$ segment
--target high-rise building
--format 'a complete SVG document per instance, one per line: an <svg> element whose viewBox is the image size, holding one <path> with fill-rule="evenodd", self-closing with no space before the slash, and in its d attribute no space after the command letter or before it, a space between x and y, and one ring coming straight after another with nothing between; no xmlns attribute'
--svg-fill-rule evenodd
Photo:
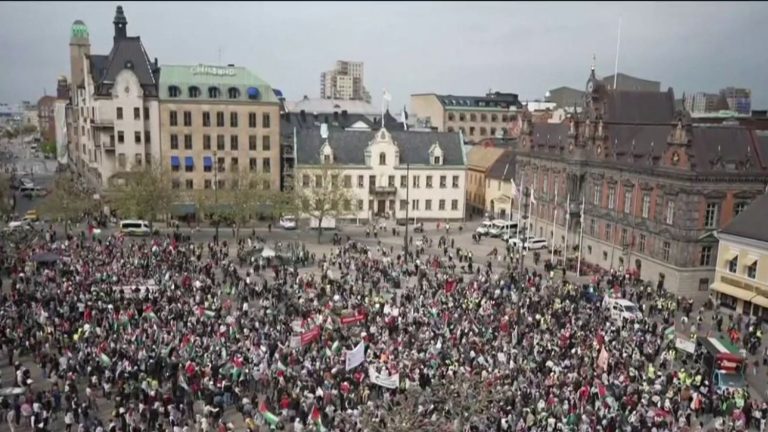
<svg viewBox="0 0 768 432"><path fill-rule="evenodd" d="M711 113L729 109L728 105L723 96L719 94L700 92L684 96L684 107L689 113L694 114Z"/></svg>
<svg viewBox="0 0 768 432"><path fill-rule="evenodd" d="M727 102L729 109L738 113L748 115L751 113L751 90L744 88L728 87L720 90L720 94L724 97Z"/></svg>
<svg viewBox="0 0 768 432"><path fill-rule="evenodd" d="M335 69L321 73L321 98L326 99L355 100L363 100L367 102L371 100L370 94L364 86L364 64L361 62L353 62L338 60Z"/></svg>

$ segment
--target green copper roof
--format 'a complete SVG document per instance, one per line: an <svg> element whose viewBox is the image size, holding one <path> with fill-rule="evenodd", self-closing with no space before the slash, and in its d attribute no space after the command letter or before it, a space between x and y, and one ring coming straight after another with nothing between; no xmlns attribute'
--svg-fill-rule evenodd
<svg viewBox="0 0 768 432"><path fill-rule="evenodd" d="M279 103L271 86L259 77L244 67L215 66L214 65L161 65L159 85L160 100L233 100L229 94L229 89L234 88L238 89L239 95L235 100L272 103ZM211 86L219 89L220 96L215 99L210 99L208 90ZM180 93L179 97L170 97L169 88L173 86L179 87ZM199 87L200 95L196 98L190 98L190 87ZM254 99L249 97L249 88L258 88L258 97Z"/></svg>
<svg viewBox="0 0 768 432"><path fill-rule="evenodd" d="M71 38L88 38L89 36L87 27L84 22L80 20L76 20L72 25L71 30Z"/></svg>

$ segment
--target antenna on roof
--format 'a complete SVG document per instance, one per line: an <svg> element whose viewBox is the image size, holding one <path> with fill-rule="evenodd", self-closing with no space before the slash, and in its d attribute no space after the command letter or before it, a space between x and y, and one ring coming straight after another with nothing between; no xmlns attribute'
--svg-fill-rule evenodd
<svg viewBox="0 0 768 432"><path fill-rule="evenodd" d="M619 54L620 46L621 24L621 17L619 17L618 29L617 42L616 56L615 61L615 67L613 85L613 89L616 90L617 84L618 70Z"/></svg>

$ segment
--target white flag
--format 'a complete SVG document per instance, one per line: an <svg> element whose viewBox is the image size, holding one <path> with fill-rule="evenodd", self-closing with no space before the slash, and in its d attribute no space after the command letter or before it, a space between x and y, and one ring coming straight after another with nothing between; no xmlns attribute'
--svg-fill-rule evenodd
<svg viewBox="0 0 768 432"><path fill-rule="evenodd" d="M510 179L511 183L511 197L513 198L517 198L518 194L518 190L515 183L513 179Z"/></svg>
<svg viewBox="0 0 768 432"><path fill-rule="evenodd" d="M364 361L365 349L365 344L361 341L355 348L354 350L346 352L346 370L350 370L354 368L360 364Z"/></svg>
<svg viewBox="0 0 768 432"><path fill-rule="evenodd" d="M383 100L387 101L391 101L392 99L391 95L385 88L383 91Z"/></svg>
<svg viewBox="0 0 768 432"><path fill-rule="evenodd" d="M533 193L535 192L532 188L531 191L531 195L530 200L532 204L536 204L535 194Z"/></svg>

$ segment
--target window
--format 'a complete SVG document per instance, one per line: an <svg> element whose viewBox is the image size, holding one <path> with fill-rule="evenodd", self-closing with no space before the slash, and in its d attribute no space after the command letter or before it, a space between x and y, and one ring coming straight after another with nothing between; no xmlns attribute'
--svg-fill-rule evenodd
<svg viewBox="0 0 768 432"><path fill-rule="evenodd" d="M183 114L183 125L187 127L192 126L192 115L190 111L184 111Z"/></svg>
<svg viewBox="0 0 768 432"><path fill-rule="evenodd" d="M642 217L644 218L648 218L649 216L650 204L650 195L649 193L645 193L643 194L642 203Z"/></svg>
<svg viewBox="0 0 768 432"><path fill-rule="evenodd" d="M351 175L344 175L343 178L343 187L347 189L349 189L353 186L352 185Z"/></svg>
<svg viewBox="0 0 768 432"><path fill-rule="evenodd" d="M427 189L431 189L433 186L432 181L432 177L431 175L427 175L426 178L426 187Z"/></svg>
<svg viewBox="0 0 768 432"><path fill-rule="evenodd" d="M249 158L249 170L252 172L256 172L258 168L258 159L256 158Z"/></svg>
<svg viewBox="0 0 768 432"><path fill-rule="evenodd" d="M700 261L699 265L702 266L710 266L711 264L711 260L712 256L713 248L712 246L702 246L700 256Z"/></svg>
<svg viewBox="0 0 768 432"><path fill-rule="evenodd" d="M441 189L445 189L447 186L447 176L443 176L445 175L439 177L439 186Z"/></svg>
<svg viewBox="0 0 768 432"><path fill-rule="evenodd" d="M487 135L487 129L484 127L480 127L479 132L481 136L483 136Z"/></svg>
<svg viewBox="0 0 768 432"><path fill-rule="evenodd" d="M331 156L328 154L324 154L323 157L323 164L331 164Z"/></svg>
<svg viewBox="0 0 768 432"><path fill-rule="evenodd" d="M477 117L476 114L472 113L470 115L470 121L477 121Z"/></svg>
<svg viewBox="0 0 768 432"><path fill-rule="evenodd" d="M709 290L710 282L709 278L700 278L699 281L698 291L707 291Z"/></svg>
<svg viewBox="0 0 768 432"><path fill-rule="evenodd" d="M627 228L623 228L622 227L621 232L620 242L622 246L624 245L628 245L627 239L628 235L628 231Z"/></svg>
<svg viewBox="0 0 768 432"><path fill-rule="evenodd" d="M419 189L420 187L420 176L416 175L417 176L413 176L412 187L415 189Z"/></svg>
<svg viewBox="0 0 768 432"><path fill-rule="evenodd" d="M607 261L608 259L608 255L607 251L603 251L602 255L603 257L603 261Z"/></svg>
<svg viewBox="0 0 768 432"><path fill-rule="evenodd" d="M548 175L545 174L543 177L543 186L542 195L546 197L548 194L549 188Z"/></svg>
<svg viewBox="0 0 768 432"><path fill-rule="evenodd" d="M118 142L119 144L123 144L125 142L124 133L123 131L118 131Z"/></svg>
<svg viewBox="0 0 768 432"><path fill-rule="evenodd" d="M496 131L498 130L494 127L490 128L490 135L492 136L496 136Z"/></svg>
<svg viewBox="0 0 768 432"><path fill-rule="evenodd" d="M343 204L343 210L346 211L350 211L351 209L351 204L349 199L344 199Z"/></svg>
<svg viewBox="0 0 768 432"><path fill-rule="evenodd" d="M613 209L615 204L615 196L616 191L614 186L610 186L609 188L608 203L608 207L609 209Z"/></svg>
<svg viewBox="0 0 768 432"><path fill-rule="evenodd" d="M217 182L216 188L217 190L221 190L226 188L226 180L222 179L218 179Z"/></svg>
<svg viewBox="0 0 768 432"><path fill-rule="evenodd" d="M137 107L136 106L133 110L134 116L134 120L141 120L141 109Z"/></svg>
<svg viewBox="0 0 768 432"><path fill-rule="evenodd" d="M470 126L469 130L469 134L470 136L474 136L475 134L475 129L477 129L473 126Z"/></svg>
<svg viewBox="0 0 768 432"><path fill-rule="evenodd" d="M390 175L389 177L388 175L388 187L394 188L395 186L395 177L394 175Z"/></svg>
<svg viewBox="0 0 768 432"><path fill-rule="evenodd" d="M334 174L331 177L331 187L335 189L336 188L338 188L338 175Z"/></svg>
<svg viewBox="0 0 768 432"><path fill-rule="evenodd" d="M151 136L150 131L145 131L144 134L144 140L145 144L150 144L151 142Z"/></svg>
<svg viewBox="0 0 768 432"><path fill-rule="evenodd" d="M452 126L448 126L446 130L446 131L450 133L453 132L454 132L454 128Z"/></svg>
<svg viewBox="0 0 768 432"><path fill-rule="evenodd" d="M257 149L257 136L255 135L249 135L249 139L248 137L249 143L249 151L256 151Z"/></svg>
<svg viewBox="0 0 768 432"><path fill-rule="evenodd" d="M208 97L211 99L218 99L220 96L220 92L219 88L215 87L209 87L208 90Z"/></svg>
<svg viewBox="0 0 768 432"><path fill-rule="evenodd" d="M401 211L405 211L407 207L407 200L401 199L399 202L399 210Z"/></svg>
<svg viewBox="0 0 768 432"><path fill-rule="evenodd" d="M234 127L232 128L238 127L238 117L237 112L231 112L230 115L230 127Z"/></svg>
<svg viewBox="0 0 768 432"><path fill-rule="evenodd" d="M234 135L234 134L230 136L230 149L233 151L237 151L239 148L238 135Z"/></svg>
<svg viewBox="0 0 768 432"><path fill-rule="evenodd" d="M358 175L357 180L357 187L360 188L364 188L364 176L360 175Z"/></svg>
<svg viewBox="0 0 768 432"><path fill-rule="evenodd" d="M746 267L746 273L748 278L752 279L756 279L757 269L757 260L754 260L750 265Z"/></svg>
<svg viewBox="0 0 768 432"><path fill-rule="evenodd" d="M123 108L121 107L117 107L116 110L116 119L118 120L122 120L123 118Z"/></svg>
<svg viewBox="0 0 768 432"><path fill-rule="evenodd" d="M189 159L192 159L189 157L186 158L184 166L185 168L185 172L194 172L194 165L188 163Z"/></svg>
<svg viewBox="0 0 768 432"><path fill-rule="evenodd" d="M270 136L265 134L262 138L262 151L267 152L271 151L271 143Z"/></svg>
<svg viewBox="0 0 768 432"><path fill-rule="evenodd" d="M664 241L662 247L662 258L664 261L668 261L670 257L671 243L668 241Z"/></svg>
<svg viewBox="0 0 768 432"><path fill-rule="evenodd" d="M459 177L458 175L454 175L452 178L452 187L456 189L457 188L459 188Z"/></svg>
<svg viewBox="0 0 768 432"><path fill-rule="evenodd" d="M228 98L231 99L238 99L240 96L240 90L234 87L231 87L227 90L228 94Z"/></svg>
<svg viewBox="0 0 768 432"><path fill-rule="evenodd" d="M203 150L211 150L211 136L207 134L203 135Z"/></svg>
<svg viewBox="0 0 768 432"><path fill-rule="evenodd" d="M606 240L611 241L612 239L612 224L610 223L606 223L605 228L605 236Z"/></svg>
<svg viewBox="0 0 768 432"><path fill-rule="evenodd" d="M235 172L238 170L239 166L239 161L237 157L232 157L230 163L230 167L231 171Z"/></svg>
<svg viewBox="0 0 768 432"><path fill-rule="evenodd" d="M205 179L204 182L204 189L211 189L212 187L212 180L208 179Z"/></svg>
<svg viewBox="0 0 768 432"><path fill-rule="evenodd" d="M407 188L407 176L403 175L401 175L400 178L400 188Z"/></svg>
<svg viewBox="0 0 768 432"><path fill-rule="evenodd" d="M219 127L223 127L225 126L224 117L224 112L220 112L220 111L216 113L216 126Z"/></svg>
<svg viewBox="0 0 768 432"><path fill-rule="evenodd" d="M187 150L192 150L193 148L192 139L192 135L190 134L185 134L184 137L184 149Z"/></svg>
<svg viewBox="0 0 768 432"><path fill-rule="evenodd" d="M386 153L383 152L379 154L379 165L386 165Z"/></svg>
<svg viewBox="0 0 768 432"><path fill-rule="evenodd" d="M487 115L485 113L481 113L480 116L480 120L483 122L487 121Z"/></svg>
<svg viewBox="0 0 768 432"><path fill-rule="evenodd" d="M375 188L376 184L376 176L372 175L370 175L369 178L369 188Z"/></svg>
<svg viewBox="0 0 768 432"><path fill-rule="evenodd" d="M176 86L169 86L168 89L168 96L172 98L179 97L181 92L180 88Z"/></svg>
<svg viewBox="0 0 768 432"><path fill-rule="evenodd" d="M491 122L497 122L498 120L498 118L496 114L491 114Z"/></svg>
<svg viewBox="0 0 768 432"><path fill-rule="evenodd" d="M217 168L218 172L224 172L226 171L225 166L225 158L223 157L218 157L216 162L217 164Z"/></svg>
<svg viewBox="0 0 768 432"><path fill-rule="evenodd" d="M675 202L671 200L667 202L666 215L665 221L666 223L671 225L672 224L674 220L675 206Z"/></svg>
<svg viewBox="0 0 768 432"><path fill-rule="evenodd" d="M590 219L589 232L591 236L595 236L596 228L596 220L594 219Z"/></svg>
<svg viewBox="0 0 768 432"><path fill-rule="evenodd" d="M601 204L602 186L601 184L600 184L596 184L594 188L593 205L598 206L602 205Z"/></svg>
<svg viewBox="0 0 768 432"><path fill-rule="evenodd" d="M639 236L638 249L639 252L643 253L645 252L646 244L646 235L644 234L640 234Z"/></svg>
<svg viewBox="0 0 768 432"><path fill-rule="evenodd" d="M217 150L220 151L224 151L225 149L225 137L223 134L219 134L218 136L217 134Z"/></svg>
<svg viewBox="0 0 768 432"><path fill-rule="evenodd" d="M323 185L323 179L322 175L315 175L315 179L314 186L316 188L321 188Z"/></svg>
<svg viewBox="0 0 768 432"><path fill-rule="evenodd" d="M150 115L149 114L149 108L145 107L144 107L143 111L144 117L145 120L149 120Z"/></svg>
<svg viewBox="0 0 768 432"><path fill-rule="evenodd" d="M142 135L140 131L135 131L134 134L134 140L135 144L141 144L141 137Z"/></svg>
<svg viewBox="0 0 768 432"><path fill-rule="evenodd" d="M716 228L718 221L718 215L719 205L716 203L707 203L705 214L705 228Z"/></svg>
<svg viewBox="0 0 768 432"><path fill-rule="evenodd" d="M625 191L624 196L624 213L628 214L632 212L632 191Z"/></svg>
<svg viewBox="0 0 768 432"><path fill-rule="evenodd" d="M262 172L266 174L272 173L271 172L271 159L267 158L264 158L262 161Z"/></svg>
<svg viewBox="0 0 768 432"><path fill-rule="evenodd" d="M178 150L179 146L178 141L178 135L174 134L171 134L170 137L170 149L173 150Z"/></svg>
<svg viewBox="0 0 768 432"><path fill-rule="evenodd" d="M439 165L441 164L441 160L440 156L434 156L433 160L433 164L435 165Z"/></svg>
<svg viewBox="0 0 768 432"><path fill-rule="evenodd" d="M194 186L193 179L186 179L185 182L185 188L188 189L193 189L193 184Z"/></svg>
<svg viewBox="0 0 768 432"><path fill-rule="evenodd" d="M268 113L263 113L262 118L262 128L270 128L270 114Z"/></svg>
<svg viewBox="0 0 768 432"><path fill-rule="evenodd" d="M180 180L178 179L172 179L171 183L172 189L180 189Z"/></svg>
<svg viewBox="0 0 768 432"><path fill-rule="evenodd" d="M746 202L739 202L734 205L734 217L739 215L748 205L748 203Z"/></svg>
<svg viewBox="0 0 768 432"><path fill-rule="evenodd" d="M175 111L170 111L169 114L169 125L172 126L177 126L178 124L177 112Z"/></svg>
<svg viewBox="0 0 768 432"><path fill-rule="evenodd" d="M439 211L443 211L445 210L445 206L446 202L444 199L440 199L438 203L438 209Z"/></svg>
<svg viewBox="0 0 768 432"><path fill-rule="evenodd" d="M453 199L451 202L451 210L455 211L458 210L458 201L457 199Z"/></svg>
<svg viewBox="0 0 768 432"><path fill-rule="evenodd" d="M308 174L304 174L303 176L302 174L302 187L306 188L310 187L310 177Z"/></svg>
<svg viewBox="0 0 768 432"><path fill-rule="evenodd" d="M192 86L188 88L189 97L192 98L196 98L200 97L201 92L200 88L195 86Z"/></svg>
<svg viewBox="0 0 768 432"><path fill-rule="evenodd" d="M417 211L419 210L419 200L415 199L411 201L411 209Z"/></svg>
<svg viewBox="0 0 768 432"><path fill-rule="evenodd" d="M728 270L731 273L736 273L738 268L738 256L736 256L727 262Z"/></svg>
<svg viewBox="0 0 768 432"><path fill-rule="evenodd" d="M202 121L203 127L210 127L211 125L211 123L210 112L203 112L202 115Z"/></svg>
<svg viewBox="0 0 768 432"><path fill-rule="evenodd" d="M432 204L432 200L430 199L426 199L425 202L425 211L431 211Z"/></svg>
<svg viewBox="0 0 768 432"><path fill-rule="evenodd" d="M142 164L142 154L140 153L136 153L134 158L134 162L137 166L141 166Z"/></svg>
<svg viewBox="0 0 768 432"><path fill-rule="evenodd" d="M256 113L254 112L250 112L248 115L248 120L249 128L255 128L257 127L256 118Z"/></svg>
<svg viewBox="0 0 768 432"><path fill-rule="evenodd" d="M464 113L460 113L459 116L459 121L463 121L462 122L466 120L465 115Z"/></svg>

